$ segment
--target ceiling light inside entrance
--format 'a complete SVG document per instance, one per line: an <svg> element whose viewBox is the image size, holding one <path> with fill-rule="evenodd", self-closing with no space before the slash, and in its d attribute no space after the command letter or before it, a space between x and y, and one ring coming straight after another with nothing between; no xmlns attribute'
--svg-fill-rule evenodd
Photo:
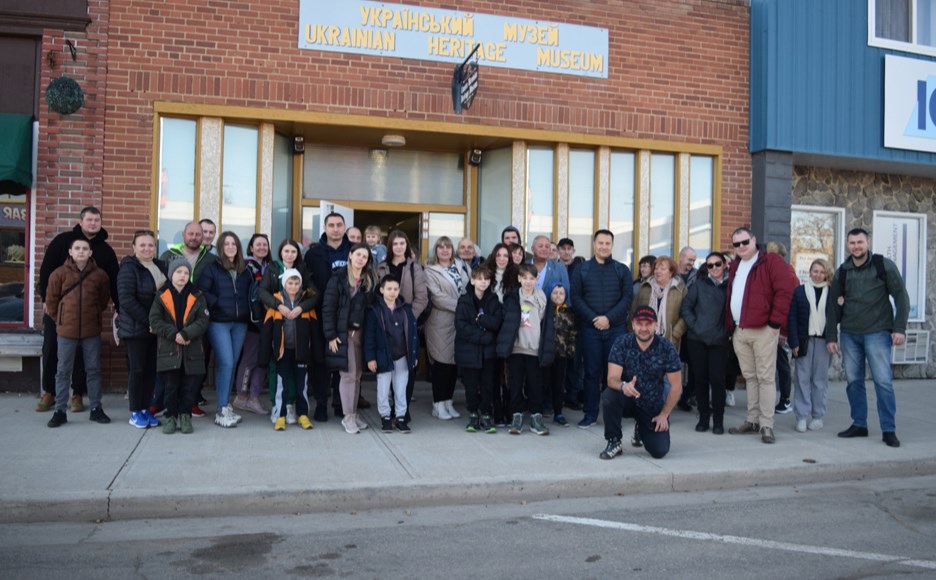
<svg viewBox="0 0 936 580"><path fill-rule="evenodd" d="M387 134L382 137L381 144L387 147L401 147L406 145L406 140L404 136L396 134Z"/></svg>

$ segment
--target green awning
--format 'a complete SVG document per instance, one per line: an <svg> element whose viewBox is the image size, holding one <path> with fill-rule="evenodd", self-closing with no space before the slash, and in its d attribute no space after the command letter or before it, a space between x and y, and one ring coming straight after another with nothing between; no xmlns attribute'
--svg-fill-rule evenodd
<svg viewBox="0 0 936 580"><path fill-rule="evenodd" d="M31 115L11 114L0 114L0 182L10 181L29 189L32 185L32 149L33 119Z"/></svg>

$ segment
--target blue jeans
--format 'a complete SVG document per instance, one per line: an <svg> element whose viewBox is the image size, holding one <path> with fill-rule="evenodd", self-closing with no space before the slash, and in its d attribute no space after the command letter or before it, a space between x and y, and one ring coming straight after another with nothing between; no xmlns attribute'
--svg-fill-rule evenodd
<svg viewBox="0 0 936 580"><path fill-rule="evenodd" d="M219 322L211 321L208 327L208 337L215 355L216 371L215 379L217 396L217 404L219 408L227 406L233 383L234 367L239 357L246 337L247 323L231 322Z"/></svg>
<svg viewBox="0 0 936 580"><path fill-rule="evenodd" d="M626 326L613 327L607 330L599 331L589 324L585 324L581 328L578 345L581 351L584 370L583 390L584 394L584 416L594 419L598 417L601 388L605 383L606 379L608 359L612 345L617 338L626 334Z"/></svg>
<svg viewBox="0 0 936 580"><path fill-rule="evenodd" d="M846 393L851 409L852 424L859 427L868 427L867 419L868 409L865 382L865 360L870 368L875 388L880 425L883 432L895 432L896 404L892 378L891 359L892 338L889 332L878 332L862 334L851 334L841 330L840 335L840 347L844 360L844 367L847 383Z"/></svg>

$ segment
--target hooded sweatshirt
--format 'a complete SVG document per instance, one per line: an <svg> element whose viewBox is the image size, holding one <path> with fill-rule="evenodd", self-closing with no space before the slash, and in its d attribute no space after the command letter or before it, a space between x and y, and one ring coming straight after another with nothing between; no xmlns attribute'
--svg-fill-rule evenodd
<svg viewBox="0 0 936 580"><path fill-rule="evenodd" d="M513 354L522 354L536 357L539 353L541 324L545 311L547 300L542 290L535 287L530 295L526 295L522 287L519 291L520 315L520 323L513 349Z"/></svg>

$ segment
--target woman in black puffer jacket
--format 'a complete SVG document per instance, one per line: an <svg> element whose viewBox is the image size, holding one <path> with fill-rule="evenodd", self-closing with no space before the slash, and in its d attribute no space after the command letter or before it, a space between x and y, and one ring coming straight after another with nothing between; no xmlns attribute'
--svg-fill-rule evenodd
<svg viewBox="0 0 936 580"><path fill-rule="evenodd" d="M150 414L149 406L153 397L156 375L156 336L150 333L149 313L159 288L166 282L166 264L155 257L156 249L155 234L147 229L135 232L132 244L134 254L123 259L117 277L117 291L121 306L118 331L118 336L126 345L128 361L128 394L131 417L129 423L138 428L157 426L161 423Z"/></svg>

